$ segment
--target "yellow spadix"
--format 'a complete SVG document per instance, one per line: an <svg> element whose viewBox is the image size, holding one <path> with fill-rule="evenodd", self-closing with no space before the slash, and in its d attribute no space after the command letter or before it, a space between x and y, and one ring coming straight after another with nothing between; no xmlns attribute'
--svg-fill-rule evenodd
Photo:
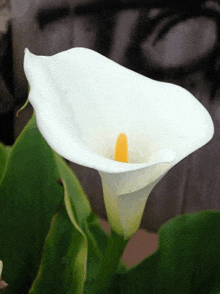
<svg viewBox="0 0 220 294"><path fill-rule="evenodd" d="M120 133L118 137L116 142L115 149L114 160L127 163L128 161L128 144L127 137L125 133Z"/></svg>

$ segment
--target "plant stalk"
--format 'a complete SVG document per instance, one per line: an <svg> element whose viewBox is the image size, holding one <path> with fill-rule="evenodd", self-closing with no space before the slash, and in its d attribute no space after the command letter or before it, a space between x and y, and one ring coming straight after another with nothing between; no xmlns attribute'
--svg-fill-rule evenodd
<svg viewBox="0 0 220 294"><path fill-rule="evenodd" d="M92 294L100 294L110 286L122 255L127 244L130 239L125 240L123 236L118 235L115 231L112 230L108 245L102 262L98 273L95 279L94 283L90 292Z"/></svg>

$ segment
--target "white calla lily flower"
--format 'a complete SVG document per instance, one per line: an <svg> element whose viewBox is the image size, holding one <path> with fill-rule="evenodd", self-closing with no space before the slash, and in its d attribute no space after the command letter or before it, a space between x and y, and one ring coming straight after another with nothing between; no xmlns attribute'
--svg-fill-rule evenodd
<svg viewBox="0 0 220 294"><path fill-rule="evenodd" d="M86 48L75 48L50 56L36 56L25 49L24 68L30 87L29 100L35 111L38 128L49 145L61 156L80 165L96 169L100 174L102 182L106 208L110 225L116 232L128 238L138 229L147 199L152 189L163 176L177 163L185 157L208 142L213 137L214 129L212 120L206 109L186 90L178 86L168 83L155 81L125 68L98 53ZM116 149L127 154L127 161L119 158ZM116 142L119 135L128 141L117 146Z"/></svg>

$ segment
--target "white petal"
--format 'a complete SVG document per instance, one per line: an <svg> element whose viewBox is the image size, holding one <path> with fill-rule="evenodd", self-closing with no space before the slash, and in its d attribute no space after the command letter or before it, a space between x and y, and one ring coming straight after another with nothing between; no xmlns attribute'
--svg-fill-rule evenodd
<svg viewBox="0 0 220 294"><path fill-rule="evenodd" d="M138 169L162 162L171 162L160 152L162 148L168 150L175 155L174 164L209 141L213 134L213 123L207 111L189 92L182 88L171 84L154 81L127 69L91 50L83 48L74 48L49 57L43 56L35 56L26 49L25 54L24 67L31 89L28 99L35 109L38 127L50 146L61 155L71 161L105 172L115 173ZM116 139L120 132L125 132L128 137L130 164L112 161Z"/></svg>
<svg viewBox="0 0 220 294"><path fill-rule="evenodd" d="M186 90L176 85L152 80L123 67L103 56L91 50L83 48L73 48L50 57L42 56L36 56L25 49L24 70L30 85L29 100L35 109L37 122L40 131L50 146L60 155L73 162L98 170L101 176L107 213L112 228L126 237L130 237L139 226L146 201L152 189L171 167L188 155L208 142L213 137L214 129L212 120L206 109ZM113 160L115 144L118 136L122 132L126 134L128 139L128 151L129 163L118 162Z"/></svg>
<svg viewBox="0 0 220 294"><path fill-rule="evenodd" d="M167 164L161 163L138 170L115 174L111 173L99 172L102 181L104 198L109 223L114 230L120 234L124 234L125 238L128 238L136 232L140 224L146 202L149 195L153 188L171 167L171 164L165 163Z"/></svg>

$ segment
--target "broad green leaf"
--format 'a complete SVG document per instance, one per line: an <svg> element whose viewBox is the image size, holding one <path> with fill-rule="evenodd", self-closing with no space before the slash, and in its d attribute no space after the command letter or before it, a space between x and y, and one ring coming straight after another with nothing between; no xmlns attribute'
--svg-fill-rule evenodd
<svg viewBox="0 0 220 294"><path fill-rule="evenodd" d="M7 166L6 170L6 155L8 148L2 145L2 164L5 170L0 188L0 237L0 258L4 263L4 269L3 278L9 285L6 293L28 293L33 281L32 293L43 293L50 283L55 279L60 282L65 273L67 282L62 284L62 294L68 293L74 289L75 293L81 293L85 278L91 282L98 270L100 261L107 245L108 237L99 226L98 219L91 210L89 203L77 179L65 161L50 148L42 137L38 130L33 116L26 126L8 154ZM61 255L66 257L61 269L65 272L58 276L54 268L48 274L49 260L51 265L59 259ZM65 194L65 205L67 213L62 210L54 216L63 200L63 194ZM61 236L68 227L72 227L71 234L65 234L62 240ZM60 177L64 185L64 189L55 182ZM74 277L78 276L77 282L72 277L74 272ZM66 248L61 241L65 240ZM52 249L49 255L48 248ZM66 224L61 228L64 221ZM52 216L53 220L50 228ZM46 234L47 238L44 246Z"/></svg>
<svg viewBox="0 0 220 294"><path fill-rule="evenodd" d="M91 213L91 210L89 202L79 182L76 178L73 172L70 168L62 158L62 157L53 151L54 161L56 163L60 176L61 180L64 180L65 186L64 184L65 198L65 204L70 218L72 222L76 222L78 223L80 227L82 227L84 220L88 218Z"/></svg>
<svg viewBox="0 0 220 294"><path fill-rule="evenodd" d="M74 175L71 169L64 163L62 158L58 154L54 153L55 158L59 168L60 175L64 180L65 202L66 209L70 219L75 227L79 224L78 230L85 235L88 243L88 255L86 267L85 269L81 268L81 279L86 271L86 274L85 292L89 294L89 289L90 285L98 272L99 268L101 262L107 246L109 237L107 235L100 227L98 219L95 214L91 211L89 203L81 187L78 182L74 179ZM118 269L118 271L125 272L125 266L120 262ZM82 254L80 259L83 260ZM79 270L80 266L79 264L78 268Z"/></svg>
<svg viewBox="0 0 220 294"><path fill-rule="evenodd" d="M91 210L89 203L83 192L82 188L76 180L74 180L74 175L71 169L64 163L62 158L58 154L54 153L54 156L59 167L60 175L64 180L65 202L66 209L70 219L73 224L86 239L84 242L87 240L88 252L88 258L84 261L86 261L84 271L81 267L81 279L84 274L84 280L86 277L87 283L90 283L98 272L99 266L107 245L108 241L108 236L100 227L98 219L95 215ZM85 280L81 281L85 283ZM82 254L81 259L83 260ZM84 259L87 257L85 255ZM77 267L80 268L80 265Z"/></svg>
<svg viewBox="0 0 220 294"><path fill-rule="evenodd" d="M0 184L6 167L7 161L8 160L11 148L10 146L7 146L0 142Z"/></svg>
<svg viewBox="0 0 220 294"><path fill-rule="evenodd" d="M100 263L106 249L108 241L108 236L101 228L97 217L91 210L90 205L87 198L84 193L82 188L78 181L77 181L73 172L70 168L58 154L54 152L54 156L56 160L59 169L60 175L65 181L64 189L65 191L65 203L68 214L75 227L77 222L80 227L86 235L88 243L88 250L87 273L87 281L91 281L97 273ZM125 267L120 263L118 271L124 271Z"/></svg>
<svg viewBox="0 0 220 294"><path fill-rule="evenodd" d="M86 239L72 223L68 215L64 205L63 205L59 212L53 217L50 229L46 239L41 263L38 275L29 293L31 294L58 293L69 294L76 293L82 293L82 288L84 280L83 274L85 259L87 256L87 244ZM80 266L81 270L78 270Z"/></svg>
<svg viewBox="0 0 220 294"><path fill-rule="evenodd" d="M29 294L57 293L70 294L72 293L79 294L83 292L84 284L86 278L90 282L97 271L102 257L102 252L107 243L107 237L98 224L98 219L93 213L89 212L87 219L81 219L83 229L82 230L78 224L75 212L78 210L76 208L82 200L78 199L77 203L71 202L76 195L76 190L72 189L77 182L69 182L69 188L63 179L65 209L64 207L57 214L52 222L50 230L47 237L42 257L40 269ZM67 167L65 167L66 173L65 178L72 177L72 171ZM96 240L98 234L98 239L104 242L97 244Z"/></svg>
<svg viewBox="0 0 220 294"><path fill-rule="evenodd" d="M86 236L85 242L87 242L89 258L90 259L86 260L84 272L88 271L87 272L87 280L91 275L95 275L99 264L102 257L102 250L104 250L107 243L107 236L99 226L97 218L91 210L89 203L78 181L74 180L74 175L71 169L65 164L63 160L58 154L54 153L55 158L60 172L60 176L61 176L63 180L65 197L64 197L66 209L70 219L72 223L79 231L85 238ZM94 233L98 231L103 243L99 244L95 238ZM80 276L83 276L83 270Z"/></svg>
<svg viewBox="0 0 220 294"><path fill-rule="evenodd" d="M44 140L38 130L35 123L35 119L33 116L11 149L7 163L7 169L4 174L1 182L0 191L0 258L4 264L3 278L10 284L6 293L27 293L36 275L41 257L42 249L45 237L49 229L52 216L56 212L63 197L63 189L56 183L56 179L59 178L59 172L53 157L53 153Z"/></svg>
<svg viewBox="0 0 220 294"><path fill-rule="evenodd" d="M180 293L188 294L201 293L199 294L218 293L219 289L220 273L220 211L207 211L196 213L186 214L173 219L164 224L159 231L159 247L157 251L135 267L129 270L124 274L118 275L112 288L112 293L135 293L140 294L145 293L182 294Z"/></svg>

